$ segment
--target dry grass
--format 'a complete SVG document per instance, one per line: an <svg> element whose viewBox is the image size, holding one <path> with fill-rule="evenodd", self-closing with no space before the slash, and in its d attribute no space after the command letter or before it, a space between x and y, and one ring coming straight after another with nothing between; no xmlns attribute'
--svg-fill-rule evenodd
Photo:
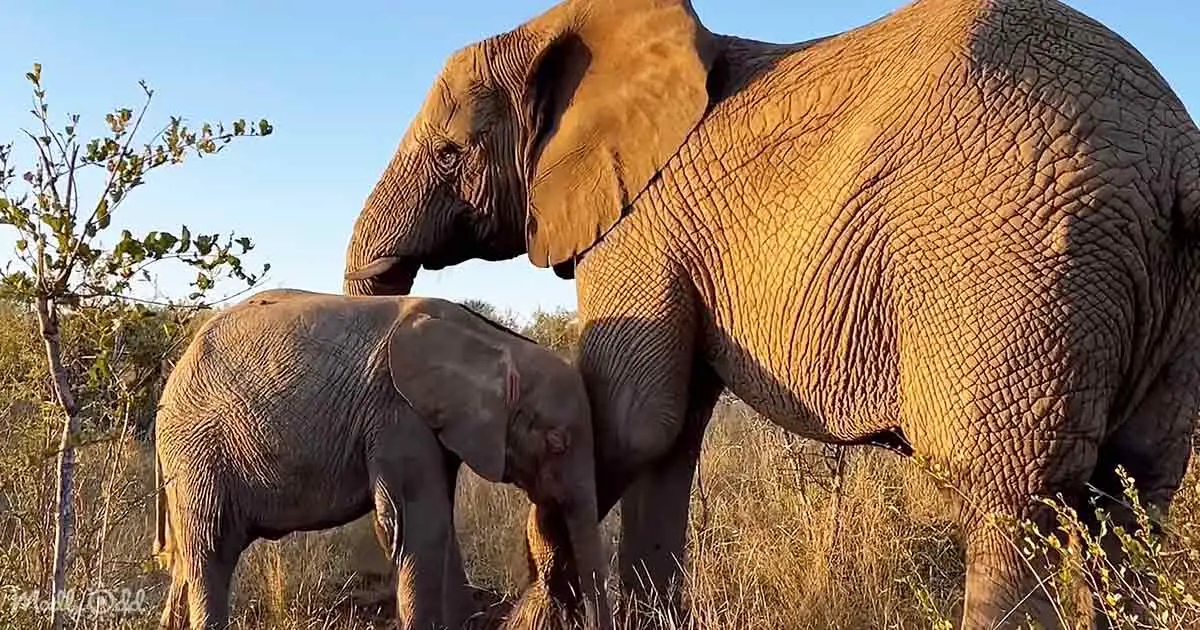
<svg viewBox="0 0 1200 630"><path fill-rule="evenodd" d="M962 549L947 499L915 465L889 453L854 448L850 453L840 502L834 500L828 456L833 450L790 436L736 405L720 407L709 433L693 495L690 567L684 591L696 629L930 628L940 615L954 619L961 601ZM234 611L240 628L345 628L386 627L391 611L386 565L376 547L368 520L364 519L338 529L290 536L279 542L257 542L243 557L235 582ZM70 581L80 592L98 588L144 590L143 612L78 620L81 628L151 628L157 619L166 576L149 565L152 525L150 450L132 440L84 448L78 499L79 546ZM0 582L7 590L0 604L0 627L40 628L40 617L30 610L18 611L19 595L46 583L51 529L46 519L52 493L50 461L37 458L55 438L35 406L9 409L0 427ZM460 485L457 522L471 580L497 597L516 597L524 579L522 532L527 503L516 489L486 484L465 470ZM1200 524L1200 494L1191 475L1173 514L1177 528L1193 532ZM615 537L618 514L605 521L610 543ZM1200 574L1182 575L1194 593Z"/></svg>
<svg viewBox="0 0 1200 630"><path fill-rule="evenodd" d="M712 427L701 462L700 483L694 493L689 597L701 628L878 628L921 627L926 614L916 607L911 583L935 593L937 606L949 609L960 599L961 552L952 522L947 520L945 499L916 467L892 454L856 449L845 453L850 456L841 502L834 502L831 469L822 461L832 449L792 437L738 407L726 408Z"/></svg>

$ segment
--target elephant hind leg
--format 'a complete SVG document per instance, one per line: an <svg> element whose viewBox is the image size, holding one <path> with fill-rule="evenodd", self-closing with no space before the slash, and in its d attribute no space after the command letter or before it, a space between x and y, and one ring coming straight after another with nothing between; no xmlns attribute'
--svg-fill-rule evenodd
<svg viewBox="0 0 1200 630"><path fill-rule="evenodd" d="M1017 445L1019 450L993 453L970 470L963 491L963 507L960 517L966 539L966 593L963 612L963 630L1025 627L1027 616L1048 630L1073 627L1079 615L1091 613L1077 588L1064 592L1054 579L1063 559L1052 545L1039 544L1030 548L1026 543L1025 524L1031 524L1043 537L1054 537L1064 548L1076 542L1059 529L1055 510L1041 499L1060 499L1074 506L1083 494L1098 457L1099 441L1089 430L1060 431ZM1095 407L1064 400L1062 410Z"/></svg>
<svg viewBox="0 0 1200 630"><path fill-rule="evenodd" d="M243 537L222 536L215 548L202 550L191 556L185 568L187 585L186 594L190 611L191 626L193 630L224 629L229 625L230 594L233 574L241 553L247 544Z"/></svg>
<svg viewBox="0 0 1200 630"><path fill-rule="evenodd" d="M1160 525L1185 475L1190 457L1193 420L1197 410L1196 389L1200 383L1193 383L1187 390L1160 386L1129 420L1102 444L1098 463L1090 481L1096 506L1105 510L1118 525L1135 525L1135 516L1124 494L1124 487L1117 471L1118 467L1124 469L1132 479L1139 501L1152 518L1152 525ZM1095 525L1095 514L1090 505L1080 505L1081 515Z"/></svg>
<svg viewBox="0 0 1200 630"><path fill-rule="evenodd" d="M1054 568L1054 559L1038 557L1029 558L1021 552L1016 534L999 523L980 519L966 529L966 594L963 613L962 630L975 630L1024 627L1026 616L1037 621L1046 629L1071 627L1063 611L1056 603L1056 598L1048 579ZM1049 531L1053 518L1046 508L1031 504L1023 510L1012 506L990 510L993 514L1031 521L1044 533Z"/></svg>
<svg viewBox="0 0 1200 630"><path fill-rule="evenodd" d="M1151 510L1166 510L1185 476L1191 452L1191 440L1200 408L1200 330L1179 347L1173 360L1164 365L1139 405L1125 422L1108 436L1101 445L1098 461L1090 482L1099 492L1109 496L1100 498L1115 511L1121 511L1127 517L1133 517L1122 506L1123 490L1116 468L1123 467L1133 479L1140 500Z"/></svg>
<svg viewBox="0 0 1200 630"><path fill-rule="evenodd" d="M1172 500L1186 473L1191 453L1191 441L1200 402L1200 334L1197 339L1182 346L1177 359L1166 366L1147 392L1146 396L1125 423L1108 437L1101 446L1099 459L1090 481L1096 505L1080 504L1077 509L1095 536L1100 531L1095 508L1104 509L1114 525L1123 527L1130 533L1138 531L1137 517L1128 501L1117 468L1122 467L1132 479L1139 501L1150 517L1152 533L1160 535L1162 521L1167 515ZM1129 572L1127 579L1137 586L1135 593L1126 593L1126 604L1137 614L1154 594L1156 585L1153 579L1141 579ZM1125 562L1126 552L1110 526L1108 534L1101 541L1105 555L1104 564L1119 566ZM1109 622L1102 610L1097 610L1096 627L1107 627ZM1097 584L1101 567L1095 567Z"/></svg>
<svg viewBox="0 0 1200 630"><path fill-rule="evenodd" d="M1040 411L1042 426L1023 440L993 444L986 457L971 458L958 483L963 499L960 521L966 537L966 586L962 630L1025 627L1027 616L1048 630L1072 627L1080 613L1091 613L1075 588L1065 592L1054 579L1063 561L1055 546L1045 544L1027 545L1026 525L1032 525L1042 537L1054 537L1064 548L1074 542L1059 529L1056 511L1042 499L1061 499L1074 506L1083 494L1097 461L1100 439L1095 413L1103 412L1102 397L1094 392L1061 397ZM990 418L987 426L1029 426L1028 413L1014 409Z"/></svg>
<svg viewBox="0 0 1200 630"><path fill-rule="evenodd" d="M211 628L227 628L229 621L230 592L233 573L241 554L251 540L242 527L236 526L231 505L223 505L218 493L201 489L194 485L184 486L182 482L176 493L186 500L173 514L173 521L181 525L172 529L176 539L178 555L173 561L173 586L180 581L184 584L178 596L187 600L191 630L207 630ZM196 505L195 497L204 497L200 505Z"/></svg>

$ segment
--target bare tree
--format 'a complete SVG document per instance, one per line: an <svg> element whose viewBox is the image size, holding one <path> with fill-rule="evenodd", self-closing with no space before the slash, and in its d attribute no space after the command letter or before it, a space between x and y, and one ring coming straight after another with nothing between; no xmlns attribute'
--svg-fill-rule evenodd
<svg viewBox="0 0 1200 630"><path fill-rule="evenodd" d="M115 323L140 306L130 293L135 281L150 280L149 265L169 259L197 270L187 306L197 307L220 278L228 275L252 286L269 267L257 275L246 272L239 257L252 249L251 239L215 234L193 235L185 225L176 232L152 231L140 238L123 229L115 244L105 249L97 238L112 232L112 219L131 191L143 184L146 176L159 168L179 164L189 155L215 154L236 137L269 135L273 129L265 119L253 126L240 119L228 127L203 123L196 132L176 116L141 146L134 145L154 93L143 83L144 103L136 115L132 109L118 109L105 117L110 133L83 143L75 133L80 117L73 113L60 129L51 122L39 63L25 76L32 83L34 128L21 130L32 143L34 164L19 177L12 161L12 144L0 145L0 223L16 231L15 257L0 274L0 296L33 305L52 380L54 398L63 418L57 454L55 540L51 587L51 625L58 630L65 622L66 587L73 522L72 496L77 447L81 446L81 412L76 398L79 386L64 367L60 328L62 314L71 310L98 307L108 308ZM100 171L100 190L87 194L85 172ZM105 355L95 358L98 370L108 369Z"/></svg>

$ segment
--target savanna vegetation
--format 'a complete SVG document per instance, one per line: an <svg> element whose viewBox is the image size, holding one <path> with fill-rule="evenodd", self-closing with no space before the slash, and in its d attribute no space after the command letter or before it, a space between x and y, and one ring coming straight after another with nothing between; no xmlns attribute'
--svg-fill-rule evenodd
<svg viewBox="0 0 1200 630"><path fill-rule="evenodd" d="M167 577L152 559L154 479L150 438L157 395L192 330L223 305L207 297L221 276L253 286L261 276L246 272L239 257L251 248L249 240L194 235L186 228L139 237L122 232L108 248L100 244L122 199L153 169L179 163L189 153L211 154L232 137L269 134L269 123L201 127L195 133L174 118L148 145L131 144L141 116L121 109L107 119L111 133L92 144L75 140L76 117L57 131L46 117L39 69L34 69L35 121L32 168L20 169L10 162L11 148L0 152L0 227L11 228L18 239L16 265L5 272L0 309L0 627L43 628L51 617L49 592L62 591L54 616L65 628L154 628ZM847 628L950 628L962 597L963 545L953 519L954 489L941 486L936 469L878 449L829 447L784 433L729 395L718 405L694 484L688 579L681 589L692 619L678 620L664 609L644 611L667 628L734 629ZM1160 536L1150 532L1148 514L1137 530L1118 532L1138 574L1112 566L1076 516L1063 509L1060 525L1071 545L1001 522L1031 557L1057 551L1067 559L1061 572L1045 583L1067 614L1081 603L1079 588L1089 590L1122 628L1176 629L1200 626L1200 474L1194 465ZM365 518L344 527L256 543L242 559L233 592L239 628L386 628L393 610L389 571ZM499 617L524 586L523 534L527 503L517 489L490 485L464 469L459 484L457 527L486 624ZM570 311L540 312L526 319L471 300L467 305L570 357L576 351L579 333ZM172 260L198 270L187 299L153 303L133 297L132 286L150 263ZM81 202L79 171L96 166L100 193ZM614 552L620 509L607 517L608 542ZM1148 613L1136 621L1128 616L1137 601Z"/></svg>
<svg viewBox="0 0 1200 630"><path fill-rule="evenodd" d="M696 628L949 628L961 598L962 546L950 510L951 495L918 463L869 447L835 448L800 439L768 423L731 396L720 403L708 436L693 493L689 581L683 588ZM154 628L166 579L151 558L154 483L149 435L157 393L192 328L212 311L190 314L161 310L128 323L121 352L112 360L111 377L80 398L84 416L74 497L76 543L70 557L68 583L79 601L69 628ZM0 413L0 581L5 587L0 626L41 628L47 613L31 606L29 592L46 589L52 564L57 414L34 313L8 301L0 309ZM388 568L365 518L344 527L255 543L240 564L233 601L240 628L386 628L392 605ZM523 526L528 503L518 490L486 483L464 468L460 478L457 528L481 607L498 618L524 585ZM1200 585L1200 487L1193 469L1170 517L1169 534L1159 541L1131 532L1128 544L1138 561L1155 572L1165 593L1155 600L1170 617L1125 628L1195 628L1200 607L1193 597ZM471 301L471 306L569 355L578 337L569 312L539 313L525 321ZM64 362L72 375L86 375L98 351L94 314L84 310L63 320ZM1140 597L1141 590L1114 573L1109 584L1093 588L1115 597ZM1083 550L1075 556L1080 565L1104 561L1097 550ZM619 509L605 522L614 554ZM658 613L665 628L686 627L666 613ZM1051 582L1046 588L1062 589L1064 606L1070 606L1069 590ZM1064 527L1077 527L1075 519L1065 518Z"/></svg>

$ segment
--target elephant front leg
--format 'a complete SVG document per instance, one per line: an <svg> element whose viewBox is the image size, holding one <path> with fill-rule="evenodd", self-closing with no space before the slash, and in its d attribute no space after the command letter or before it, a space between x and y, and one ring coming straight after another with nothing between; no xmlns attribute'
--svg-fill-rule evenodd
<svg viewBox="0 0 1200 630"><path fill-rule="evenodd" d="M641 605L676 601L681 572L687 530L689 494L704 432L720 389L719 382L697 352L700 317L689 278L673 275L674 269L646 269L620 264L610 268L605 261L592 261L579 277L579 305L584 324L578 363L591 399L597 448L597 493L599 513L603 516L621 499L622 537L618 554L621 585L635 612ZM607 275L604 282L587 281L595 274Z"/></svg>
<svg viewBox="0 0 1200 630"><path fill-rule="evenodd" d="M462 625L466 610L446 610L445 601L454 601L444 592L447 585L445 565L449 559L459 557L451 550L452 526L444 492L410 489L408 494L398 495L401 484L380 479L376 482L375 499L376 518L389 543L389 554L395 564L397 580L396 590L399 627L404 630L433 630L445 627L458 629Z"/></svg>
<svg viewBox="0 0 1200 630"><path fill-rule="evenodd" d="M623 590L631 600L651 605L656 610L666 609L681 613L680 597L683 584L690 492L701 451L704 434L721 390L721 384L707 365L696 365L693 370L689 404L682 431L666 454L646 469L627 490L621 498L622 531L618 556L618 566Z"/></svg>
<svg viewBox="0 0 1200 630"><path fill-rule="evenodd" d="M454 512L457 482L461 461L454 454L443 451L445 462L447 496L449 512L448 520L450 525L449 538L443 565L443 609L447 615L456 616L455 611L462 611L462 615L474 610L474 604L470 596L470 585L466 575L461 550L454 525Z"/></svg>
<svg viewBox="0 0 1200 630"><path fill-rule="evenodd" d="M695 470L708 413L689 414L689 419L699 421L688 425L671 450L640 476L622 497L622 533L618 555L622 590L627 598L628 614L618 614L616 618L637 619L642 612L670 610L674 617L681 612L679 605L691 483ZM578 574L569 549L561 546L568 538L565 525L559 514L532 506L527 521L527 556L532 582L510 615L506 628L528 630L560 627L580 610Z"/></svg>
<svg viewBox="0 0 1200 630"><path fill-rule="evenodd" d="M582 600L579 596L578 575L577 569L571 562L572 555L568 549L556 548L556 541L568 541L567 526L560 513L541 509L536 504L531 506L526 523L526 559L532 581L510 613L504 626L505 630L539 630L562 627L566 618L581 608Z"/></svg>
<svg viewBox="0 0 1200 630"><path fill-rule="evenodd" d="M445 592L449 587L465 588L465 578L458 580L452 576L462 576L461 558L455 545L450 486L440 447L433 435L423 431L412 431L402 436L384 436L373 450L368 465L371 474L377 531L395 566L398 626L403 630L439 630L444 627L456 630L462 627L471 609L466 604L466 593L455 595ZM446 564L455 561L460 563L456 573L447 575ZM453 609L446 605L453 601Z"/></svg>

